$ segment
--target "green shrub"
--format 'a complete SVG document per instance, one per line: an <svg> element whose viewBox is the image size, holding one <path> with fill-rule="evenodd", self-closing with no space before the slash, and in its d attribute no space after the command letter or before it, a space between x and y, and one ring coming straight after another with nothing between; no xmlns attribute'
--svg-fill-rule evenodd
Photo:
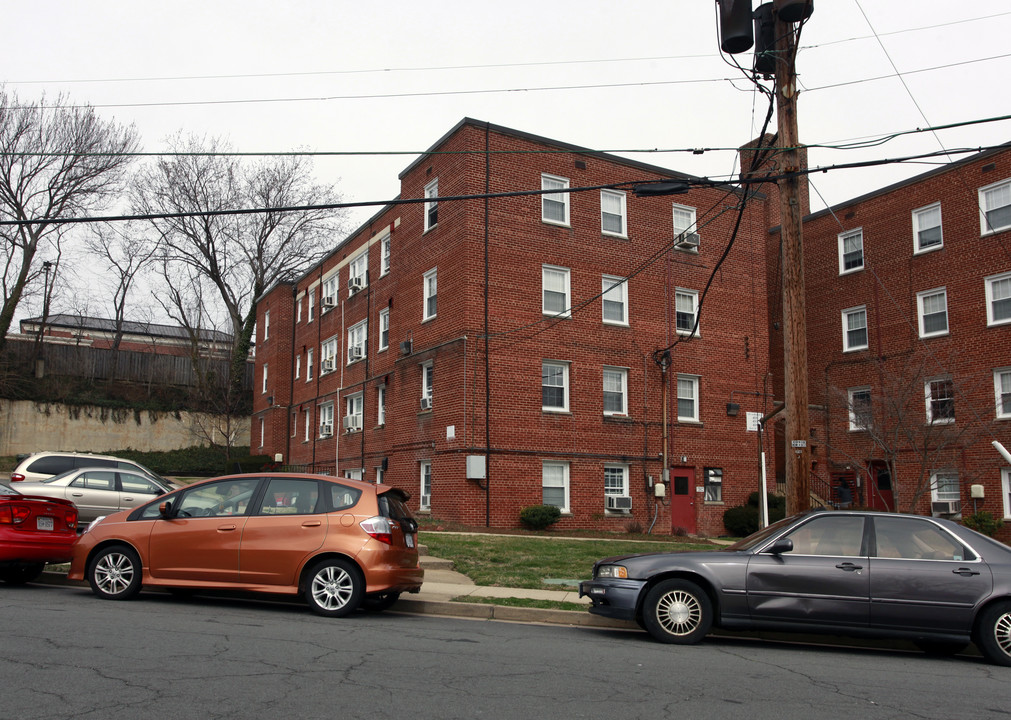
<svg viewBox="0 0 1011 720"><path fill-rule="evenodd" d="M759 494L756 490L750 495L747 504L727 509L723 517L724 525L729 535L737 537L743 537L759 530ZM785 517L785 498L777 495L767 495L768 520L770 524Z"/></svg>
<svg viewBox="0 0 1011 720"><path fill-rule="evenodd" d="M520 519L529 528L535 530L543 530L559 520L561 513L559 508L553 505L536 505L522 508L520 512Z"/></svg>
<svg viewBox="0 0 1011 720"><path fill-rule="evenodd" d="M980 511L967 516L962 519L962 524L967 527L988 536L992 536L1003 527L1003 520L995 518L989 511Z"/></svg>
<svg viewBox="0 0 1011 720"><path fill-rule="evenodd" d="M113 455L138 462L160 475L189 477L198 476L212 476L232 472L235 460L243 461L250 459L248 447L233 447L230 452L232 460L226 459L224 449L220 447L193 446L193 447L168 451L153 452L138 451L130 449L105 451L103 454ZM265 458L253 471L259 471L267 459Z"/></svg>

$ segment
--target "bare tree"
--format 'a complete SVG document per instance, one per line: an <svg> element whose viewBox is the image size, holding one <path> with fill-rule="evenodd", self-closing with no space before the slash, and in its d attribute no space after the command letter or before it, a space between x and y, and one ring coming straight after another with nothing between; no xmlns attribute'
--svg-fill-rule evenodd
<svg viewBox="0 0 1011 720"><path fill-rule="evenodd" d="M21 101L17 95L0 88L0 224L0 241L3 245L3 303L0 307L0 352L28 282L38 275L37 255L46 253L45 246L58 247L61 234L59 220L86 215L120 193L123 174L137 145L136 130L99 118L91 107L72 105L63 95L49 102L45 97L36 102Z"/></svg>
<svg viewBox="0 0 1011 720"><path fill-rule="evenodd" d="M228 385L231 395L240 395L255 324L255 299L276 279L299 274L318 261L344 232L344 212L331 209L280 211L271 208L334 205L339 199L333 187L313 182L310 162L303 156L287 156L247 164L231 154L225 142L178 134L168 141L175 154L144 168L137 178L133 202L138 213L161 215L198 212L198 216L164 217L150 221L158 232L159 254L167 269L163 274L170 285L170 303L178 316L189 303L183 295L199 282L202 298L209 299L205 289L216 294L216 307L205 307L196 313L190 306L187 323L196 317L209 318L221 314L226 319L232 335L231 370ZM255 214L223 215L214 213L243 208L263 209Z"/></svg>

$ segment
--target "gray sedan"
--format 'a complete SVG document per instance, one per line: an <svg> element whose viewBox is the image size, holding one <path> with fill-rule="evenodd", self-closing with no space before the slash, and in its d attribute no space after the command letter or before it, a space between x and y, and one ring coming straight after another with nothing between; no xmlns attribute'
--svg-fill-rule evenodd
<svg viewBox="0 0 1011 720"><path fill-rule="evenodd" d="M135 507L169 491L170 488L145 475L133 472L103 467L73 469L39 482L19 482L16 489L25 494L68 499L76 504L82 524L120 510Z"/></svg>
<svg viewBox="0 0 1011 720"><path fill-rule="evenodd" d="M908 638L929 653L957 653L972 640L991 663L1011 666L1011 548L949 520L917 516L855 511L816 511L787 518L723 550L711 552L641 554L602 559L593 566L593 579L580 583L580 595L591 598L591 614L636 621L658 641L682 644L697 643L714 627Z"/></svg>

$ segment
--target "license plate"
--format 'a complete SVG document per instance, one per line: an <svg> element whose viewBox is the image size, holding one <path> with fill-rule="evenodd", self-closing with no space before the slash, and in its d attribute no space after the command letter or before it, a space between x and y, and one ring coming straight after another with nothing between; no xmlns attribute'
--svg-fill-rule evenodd
<svg viewBox="0 0 1011 720"><path fill-rule="evenodd" d="M50 531L54 530L54 520L52 517L42 516L38 516L37 519L37 530Z"/></svg>
<svg viewBox="0 0 1011 720"><path fill-rule="evenodd" d="M405 540L407 548L415 548L415 540L413 534L405 534Z"/></svg>

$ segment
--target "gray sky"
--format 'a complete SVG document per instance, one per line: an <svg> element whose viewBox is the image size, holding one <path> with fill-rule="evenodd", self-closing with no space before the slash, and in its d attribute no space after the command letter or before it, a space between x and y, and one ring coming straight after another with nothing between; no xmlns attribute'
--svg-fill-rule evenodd
<svg viewBox="0 0 1011 720"><path fill-rule="evenodd" d="M599 150L736 148L757 134L767 103L719 53L715 2L704 0L578 0L482 2L456 0L355 2L344 0L179 0L159 3L113 0L7 2L3 18L8 31L0 49L1 79L22 97L63 92L122 122L137 124L146 151L164 150L164 138L178 130L227 138L238 151L422 152L465 115ZM799 98L800 138L807 144L835 144L936 125L989 118L1011 113L1006 87L1011 71L1011 5L1005 0L916 0L816 0L814 14L804 29L797 64L803 91ZM869 149L811 149L810 165L828 165L1011 141L1011 122L1004 121L908 136ZM386 200L399 193L398 172L415 157L411 154L327 158L315 161L319 178L335 182L347 201ZM857 170L841 170L813 176L812 208L833 204L933 167L922 163ZM699 175L725 176L735 171L736 153L726 149L698 155L676 152L631 155L643 161ZM351 215L357 224L375 211L367 208ZM750 67L751 53L736 57Z"/></svg>

